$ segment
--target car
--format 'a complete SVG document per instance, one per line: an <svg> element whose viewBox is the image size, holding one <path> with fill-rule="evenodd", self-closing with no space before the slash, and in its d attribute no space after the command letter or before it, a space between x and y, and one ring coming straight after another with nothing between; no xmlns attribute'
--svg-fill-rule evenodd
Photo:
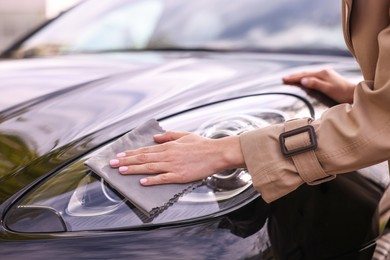
<svg viewBox="0 0 390 260"><path fill-rule="evenodd" d="M141 212L105 180L85 166L85 161L148 120L155 119L166 130L190 131L211 138L222 138L299 117L319 118L326 109L337 104L332 100L315 91L281 83L282 76L304 70L334 69L355 83L362 79L359 68L345 47L341 30L340 1L301 0L289 1L242 0L234 3L218 0L179 1L173 0L116 0L108 1L86 0L27 35L1 54L0 73L0 254L6 259L301 259L385 259L390 248L388 233L389 176L386 162L350 173L342 174L332 181L314 186L303 185L284 197L267 204L253 187L249 173L243 168L218 173L204 181L202 185L183 195L156 215L150 216Z"/></svg>

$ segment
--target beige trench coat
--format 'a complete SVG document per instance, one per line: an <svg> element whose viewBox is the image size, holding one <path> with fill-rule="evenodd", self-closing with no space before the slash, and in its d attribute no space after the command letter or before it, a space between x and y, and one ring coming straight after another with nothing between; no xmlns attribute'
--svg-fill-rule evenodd
<svg viewBox="0 0 390 260"><path fill-rule="evenodd" d="M390 0L343 0L343 27L346 44L360 65L364 81L359 83L355 91L353 104L341 104L327 110L320 119L311 122L306 119L300 119L245 133L240 136L241 146L247 167L252 177L254 187L261 193L265 201L270 202L279 198L294 190L304 183L313 185L330 180L338 174L349 172L390 159L390 17ZM308 123L314 128L318 145L316 149L288 157L282 154L279 139L281 133L307 125ZM309 132L305 130L301 133L287 137L281 142L287 151L307 146L312 143Z"/></svg>

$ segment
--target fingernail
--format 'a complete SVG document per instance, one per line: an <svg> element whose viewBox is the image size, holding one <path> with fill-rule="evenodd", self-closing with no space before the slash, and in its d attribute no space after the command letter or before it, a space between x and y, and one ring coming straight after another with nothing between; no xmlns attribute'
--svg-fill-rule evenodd
<svg viewBox="0 0 390 260"><path fill-rule="evenodd" d="M129 169L128 168L127 166L122 166L120 167L119 168L119 172L125 172Z"/></svg>
<svg viewBox="0 0 390 260"><path fill-rule="evenodd" d="M110 165L114 166L119 164L119 160L117 159L114 159L110 160L109 164L110 162Z"/></svg>
<svg viewBox="0 0 390 260"><path fill-rule="evenodd" d="M119 153L115 156L119 158L120 157L125 157L126 155L126 153L123 152Z"/></svg>
<svg viewBox="0 0 390 260"><path fill-rule="evenodd" d="M307 85L309 81L307 78L302 78L301 81L302 86L303 85Z"/></svg>
<svg viewBox="0 0 390 260"><path fill-rule="evenodd" d="M147 178L143 178L141 179L140 180L141 185L142 184L146 184L147 182Z"/></svg>

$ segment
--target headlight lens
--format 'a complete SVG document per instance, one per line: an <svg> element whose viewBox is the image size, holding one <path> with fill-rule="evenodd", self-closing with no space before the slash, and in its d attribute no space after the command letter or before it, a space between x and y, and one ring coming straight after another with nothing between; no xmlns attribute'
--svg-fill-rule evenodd
<svg viewBox="0 0 390 260"><path fill-rule="evenodd" d="M135 207L120 195L98 176L86 169L83 162L93 155L93 152L57 172L31 190L9 209L6 215L5 222L8 228L17 232L58 232L69 231L123 229L136 228L153 225L161 225L177 222L186 222L226 213L249 202L259 196L252 186L251 178L246 169L237 169L224 171L207 178L205 184L190 193L184 195L174 204L153 219L147 217L137 211ZM240 134L246 131L267 126L274 123L279 123L297 115L302 116L311 116L310 109L304 101L291 95L269 94L232 100L191 110L160 121L163 128L171 130L191 131L210 138L219 138Z"/></svg>
<svg viewBox="0 0 390 260"><path fill-rule="evenodd" d="M267 126L269 123L261 118L247 114L230 115L212 118L200 126L196 131L200 135L210 138L220 138L238 135L244 132ZM248 173L246 169L239 168L237 169L230 169L216 174L206 179L206 185L214 190L214 194L219 195L224 192L223 197L229 197L228 194L232 192L231 196L242 189L248 188L252 183L250 174Z"/></svg>

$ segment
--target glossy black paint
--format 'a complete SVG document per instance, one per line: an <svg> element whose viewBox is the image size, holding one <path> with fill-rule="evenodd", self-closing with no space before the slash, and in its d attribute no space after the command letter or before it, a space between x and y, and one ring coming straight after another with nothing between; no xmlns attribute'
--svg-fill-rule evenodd
<svg viewBox="0 0 390 260"><path fill-rule="evenodd" d="M290 93L307 96L300 88L281 85L281 76L304 65L321 66L327 57L320 57L321 62L314 58L299 62L298 57L244 54L235 54L223 55L202 53L186 54L184 58L181 53L146 53L131 55L127 54L100 56L100 61L96 61L97 56L72 57L4 62L0 64L0 84L3 95L1 99L2 109L0 120L1 144L6 150L1 156L8 161L0 175L5 185L8 178L15 179L26 166L30 174L27 181L17 180L18 190L43 174L51 171L65 162L75 158L90 149L126 132L149 118L161 119L181 111L212 102L245 95L261 93ZM338 63L340 69L356 65L346 57L346 63ZM9 197L5 191L0 196L2 201ZM13 98L15 89L18 90L17 99ZM18 154L18 160L14 161L13 154ZM329 57L328 62L336 62Z"/></svg>
<svg viewBox="0 0 390 260"><path fill-rule="evenodd" d="M273 248L280 259L371 259L373 245L364 252L358 252L364 245L368 245L379 234L375 213L378 202L383 193L384 188L356 173L351 173L339 176L333 181L316 186L303 186L295 192L271 204L270 208L269 231Z"/></svg>
<svg viewBox="0 0 390 260"><path fill-rule="evenodd" d="M205 222L199 222L184 226L174 226L150 230L106 232L82 232L70 235L52 234L43 238L36 237L33 242L26 243L26 236L23 240L10 242L1 241L1 252L11 259L26 257L30 259L38 259L42 257L54 257L58 259L67 259L75 257L79 259L207 259L216 259L217 256L223 259L244 259L253 258L257 259L270 254L270 246L265 228L263 226L266 219L266 204L259 199L236 212L223 217L211 219Z"/></svg>
<svg viewBox="0 0 390 260"><path fill-rule="evenodd" d="M282 85L280 78L288 73L301 70L309 66L313 69L331 65L347 76L357 80L359 74L356 65L350 58L284 55L192 53L168 53L146 53L98 55L73 56L25 61L9 61L0 63L0 89L4 94L1 99L0 126L0 210L1 216L0 239L0 254L10 259L53 257L60 259L233 259L318 259L339 257L343 259L369 259L372 250L371 243L378 233L374 218L376 207L384 189L378 182L356 173L340 176L334 181L317 186L303 186L289 195L269 205L265 204L260 197L252 202L225 215L191 223L135 230L117 230L97 232L86 232L19 234L8 230L4 223L4 214L20 195L51 174L95 148L117 137L150 118L163 119L185 110L230 98L254 94L281 93L299 96L312 104L318 114L326 108L329 101L315 93L305 91L297 87ZM12 99L13 90L25 89L17 95L18 99ZM386 175L384 171L377 171L377 175Z"/></svg>

